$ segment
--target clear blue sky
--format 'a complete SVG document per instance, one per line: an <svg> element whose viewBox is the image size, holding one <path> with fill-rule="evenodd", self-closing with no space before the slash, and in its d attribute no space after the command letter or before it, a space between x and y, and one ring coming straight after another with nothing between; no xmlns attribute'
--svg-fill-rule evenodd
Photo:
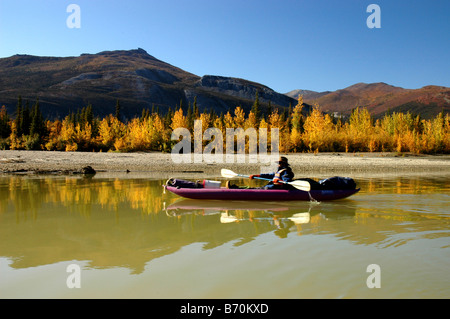
<svg viewBox="0 0 450 319"><path fill-rule="evenodd" d="M85 53L97 53L101 51L142 48L155 57L199 76L207 74L239 77L264 84L281 93L296 89L307 89L320 91L340 89L359 82L382 82L406 88L417 88L427 85L441 85L450 87L450 0L309 0L129 0L0 0L0 57L8 57L17 54L27 54L43 56L75 56ZM367 6L373 2L381 7L381 29L369 29L366 24ZM69 29L65 22L70 14L65 11L71 3L81 6L81 29Z"/></svg>

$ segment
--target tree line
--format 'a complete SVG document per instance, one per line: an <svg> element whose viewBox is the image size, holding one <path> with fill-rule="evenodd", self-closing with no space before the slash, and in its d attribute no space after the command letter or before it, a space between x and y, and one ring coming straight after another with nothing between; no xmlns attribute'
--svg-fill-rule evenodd
<svg viewBox="0 0 450 319"><path fill-rule="evenodd" d="M179 127L188 128L192 133L195 120L202 120L202 132L211 127L219 128L225 136L226 128L253 128L257 130L261 128L279 128L279 151L284 153L295 152L406 152L421 154L450 153L450 121L449 114L439 113L435 118L425 119L410 113L389 113L379 119L374 119L366 108L356 108L346 120L321 112L319 105L315 105L307 115L303 114L303 99L300 95L296 106L282 111L269 107L263 114L257 93L253 106L247 114L240 106L224 114L217 115L214 110L199 112L196 101L185 110L180 106L163 114L156 110L143 109L142 115L122 122L119 100L116 105L115 114L110 114L102 118L96 117L90 104L60 120L46 120L41 113L38 100L31 106L19 97L14 119L10 117L3 105L0 111L0 149L64 151L118 151L122 152L149 151L169 152L178 141L170 139L172 131Z"/></svg>

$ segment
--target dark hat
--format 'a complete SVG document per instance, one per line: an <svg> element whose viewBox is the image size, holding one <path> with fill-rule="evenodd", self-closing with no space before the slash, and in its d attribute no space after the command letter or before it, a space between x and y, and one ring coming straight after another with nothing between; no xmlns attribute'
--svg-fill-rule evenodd
<svg viewBox="0 0 450 319"><path fill-rule="evenodd" d="M284 164L288 166L289 166L288 161L288 159L287 158L282 156L283 157L280 157L279 161L275 162L279 164Z"/></svg>

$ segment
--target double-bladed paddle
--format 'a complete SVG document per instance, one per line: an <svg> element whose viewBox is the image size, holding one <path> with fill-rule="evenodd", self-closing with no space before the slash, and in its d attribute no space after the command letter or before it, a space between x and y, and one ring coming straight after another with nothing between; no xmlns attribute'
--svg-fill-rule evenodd
<svg viewBox="0 0 450 319"><path fill-rule="evenodd" d="M280 183L284 183L290 185L291 185L297 189L304 191L309 192L311 188L310 183L306 181L302 181L298 180L297 181L287 182L280 180L279 181ZM245 175L238 174L230 170L226 169L222 169L221 172L222 177L228 178L232 178L239 177L249 178L249 176ZM253 178L262 180L273 181L270 179L268 179L254 176L256 177Z"/></svg>

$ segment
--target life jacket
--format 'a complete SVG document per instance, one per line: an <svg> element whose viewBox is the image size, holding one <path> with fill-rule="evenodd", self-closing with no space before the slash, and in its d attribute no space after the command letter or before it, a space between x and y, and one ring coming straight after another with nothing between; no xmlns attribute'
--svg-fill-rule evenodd
<svg viewBox="0 0 450 319"><path fill-rule="evenodd" d="M291 173L293 178L293 174L290 168L291 167L286 167L288 168L284 168L278 171L274 174L274 178L276 178L282 180L283 180L282 178L282 174L286 172L287 170L289 175L289 170ZM276 185L282 185L280 184L286 185L283 183L273 183Z"/></svg>
<svg viewBox="0 0 450 319"><path fill-rule="evenodd" d="M281 174L288 169L284 168L275 173L274 177L279 179L282 180L281 175Z"/></svg>

